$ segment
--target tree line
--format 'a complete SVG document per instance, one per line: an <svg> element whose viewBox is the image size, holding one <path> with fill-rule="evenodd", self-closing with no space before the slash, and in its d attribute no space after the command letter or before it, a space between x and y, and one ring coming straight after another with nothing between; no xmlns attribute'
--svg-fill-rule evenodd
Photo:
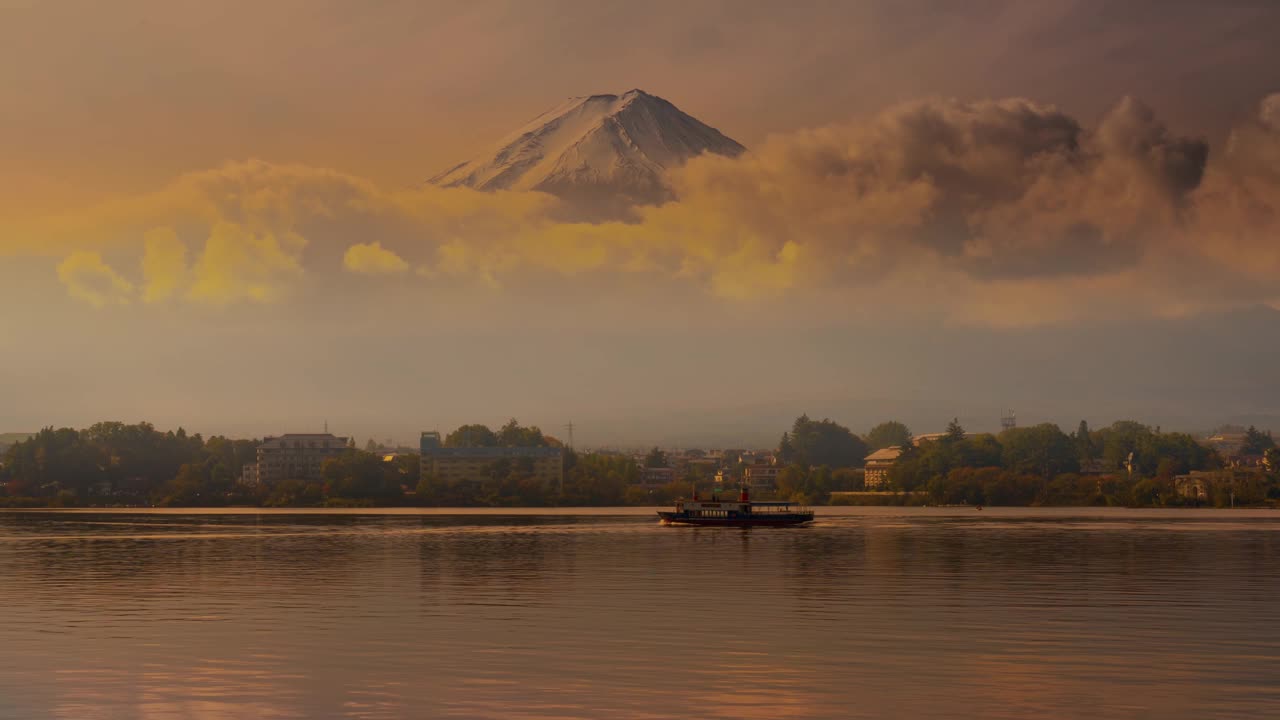
<svg viewBox="0 0 1280 720"><path fill-rule="evenodd" d="M244 465L255 462L259 441L158 430L148 423L101 422L83 430L46 428L9 448L0 460L0 505L317 506L336 505L507 506L590 506L666 504L696 488L706 493L715 490L714 469L690 464L675 482L657 488L638 484L642 467L665 467L671 460L657 447L639 461L623 454L563 452L563 480L550 483L535 478L531 464L518 459L498 459L469 481L448 483L420 475L420 457L410 454L385 459L373 442L366 451L350 447L323 464L320 477L248 487L238 482ZM939 504L1073 505L1172 505L1181 503L1173 487L1177 474L1222 468L1225 460L1191 436L1124 420L1094 431L1084 422L1070 435L1051 423L1010 429L998 434L969 434L954 420L942 436L916 442L903 422L883 422L861 436L830 419L814 420L803 414L781 438L775 455L781 468L771 497L825 504L835 492L864 490L863 461L870 452L892 446L903 451L888 474L894 501ZM1280 452L1270 434L1249 427L1241 453L1265 457L1264 468L1232 485L1232 501L1250 505L1280 499ZM496 431L480 424L463 425L444 437L446 447L561 446L559 441L513 419ZM729 477L742 478L743 466L733 457L722 463Z"/></svg>
<svg viewBox="0 0 1280 720"><path fill-rule="evenodd" d="M861 437L831 420L816 421L801 415L780 442L779 459L788 467L779 473L777 492L780 497L826 503L833 492L864 489L862 475L849 470L862 464L851 459L878 449L897 447L902 451L889 471L889 490L898 493L896 501L935 504L1075 505L1170 506L1190 502L1176 493L1175 478L1186 473L1223 469L1225 459L1187 433L1167 432L1133 421L1120 421L1093 431L1083 420L1072 434L1051 423L1009 429L997 434L970 434L954 419L940 437L915 441L906 425L896 421L881 423ZM1256 504L1280 500L1280 452L1270 434L1251 427L1245 432L1240 454L1263 457L1262 468L1240 472L1209 502L1225 505L1223 492L1230 492L1233 503Z"/></svg>
<svg viewBox="0 0 1280 720"><path fill-rule="evenodd" d="M500 459L489 465L477 482L444 483L421 476L418 454L395 455L388 461L378 445L370 441L362 451L352 441L342 453L325 460L316 479L289 479L269 485L245 486L239 482L245 465L255 462L259 440L188 435L185 430L159 431L149 423L102 422L85 429L47 428L11 446L0 458L0 506L250 506L275 507L346 506L599 506L647 503L654 498L636 488L640 466L627 455L604 453L579 453L563 448L564 479L551 485L532 479L532 469L519 460ZM522 426L514 419L495 430L479 424L463 425L444 437L445 447L562 447L561 443L535 426ZM660 501L677 495L674 487L657 492Z"/></svg>

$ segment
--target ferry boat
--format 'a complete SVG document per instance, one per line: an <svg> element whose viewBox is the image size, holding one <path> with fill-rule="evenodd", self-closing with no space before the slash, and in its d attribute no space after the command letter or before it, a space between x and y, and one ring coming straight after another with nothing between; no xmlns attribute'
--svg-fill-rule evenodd
<svg viewBox="0 0 1280 720"><path fill-rule="evenodd" d="M739 527L754 526L790 526L808 523L814 520L814 512L796 503L783 501L771 502L751 502L748 491L744 486L737 501L721 501L713 496L712 501L701 501L695 489L692 500L678 500L674 511L657 511L663 525L678 524Z"/></svg>

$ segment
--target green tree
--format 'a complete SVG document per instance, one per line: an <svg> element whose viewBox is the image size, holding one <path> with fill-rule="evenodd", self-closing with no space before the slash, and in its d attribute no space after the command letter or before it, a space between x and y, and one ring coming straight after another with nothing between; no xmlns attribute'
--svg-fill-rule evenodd
<svg viewBox="0 0 1280 720"><path fill-rule="evenodd" d="M946 428L946 433L940 441L945 444L953 444L961 442L965 439L966 433L964 429L958 421L958 418L953 418Z"/></svg>
<svg viewBox="0 0 1280 720"><path fill-rule="evenodd" d="M324 499L323 485L321 483L291 479L282 481L275 486L264 500L264 505L268 507L302 507L319 505Z"/></svg>
<svg viewBox="0 0 1280 720"><path fill-rule="evenodd" d="M91 497L113 492L147 499L177 474L182 465L204 460L204 444L200 435L188 436L184 429L160 433L149 423L128 424L112 421L98 423L84 430L47 428L9 449L4 460L6 480L10 490L49 497L65 492L78 497Z"/></svg>
<svg viewBox="0 0 1280 720"><path fill-rule="evenodd" d="M244 466L256 462L256 452L260 441L248 439L229 439L222 436L212 436L205 442L204 454L213 461L215 468L221 468L220 472L234 479L240 477Z"/></svg>
<svg viewBox="0 0 1280 720"><path fill-rule="evenodd" d="M831 481L831 491L860 491L865 489L865 476L862 470L850 468L837 468L832 472Z"/></svg>
<svg viewBox="0 0 1280 720"><path fill-rule="evenodd" d="M1093 444L1087 422L1082 419L1073 438L1076 445L1078 454L1082 463L1093 459L1095 455Z"/></svg>
<svg viewBox="0 0 1280 720"><path fill-rule="evenodd" d="M1219 465L1215 451L1202 445L1191 436L1184 433L1162 433L1156 432L1141 438L1135 450L1135 472L1142 476L1156 475L1167 478L1195 470L1205 470Z"/></svg>
<svg viewBox="0 0 1280 720"><path fill-rule="evenodd" d="M516 419L512 418L497 432L497 445L505 447L540 447L549 445L548 440L537 426L522 427Z"/></svg>
<svg viewBox="0 0 1280 720"><path fill-rule="evenodd" d="M993 467L1001 467L1003 458L1003 448L999 441L994 435L986 433L968 437L950 446L950 466L955 467L968 467L972 468Z"/></svg>
<svg viewBox="0 0 1280 720"><path fill-rule="evenodd" d="M1276 443L1269 432L1264 432L1251 425L1245 432L1245 438L1241 446L1239 453L1242 455L1264 455L1268 449L1276 448Z"/></svg>
<svg viewBox="0 0 1280 720"><path fill-rule="evenodd" d="M215 478L213 471L215 464L211 459L201 463L190 463L182 465L175 477L163 485L157 494L156 504L163 506L217 506L226 504L232 485L228 477Z"/></svg>
<svg viewBox="0 0 1280 720"><path fill-rule="evenodd" d="M810 420L806 414L796 419L790 434L797 461L808 466L826 466L834 468L849 467L861 467L868 452L866 443L846 427L827 419L816 421Z"/></svg>
<svg viewBox="0 0 1280 720"><path fill-rule="evenodd" d="M1077 450L1071 439L1054 424L1045 423L1036 426L1008 429L1000 435L999 440L1003 448L1003 463L1006 468L1016 473L1035 473L1047 481L1060 473L1079 472Z"/></svg>
<svg viewBox="0 0 1280 720"><path fill-rule="evenodd" d="M776 481L776 490L778 497L783 499L804 501L806 493L810 491L811 487L810 478L811 470L801 465L795 464L783 468L778 474Z"/></svg>
<svg viewBox="0 0 1280 720"><path fill-rule="evenodd" d="M780 441L778 451L778 458L780 463L789 464L798 461L798 454L791 440L789 433L784 432Z"/></svg>
<svg viewBox="0 0 1280 720"><path fill-rule="evenodd" d="M912 434L906 425L898 421L888 421L879 424L872 428L865 437L865 442L869 451L873 451L895 446L901 447L911 443Z"/></svg>
<svg viewBox="0 0 1280 720"><path fill-rule="evenodd" d="M1101 443L1101 456L1104 466L1110 470L1124 470L1131 452L1136 458L1144 442L1148 444L1153 433L1150 427L1134 421L1118 421L1098 432Z"/></svg>
<svg viewBox="0 0 1280 720"><path fill-rule="evenodd" d="M497 447L499 443L497 434L483 424L470 424L461 426L447 435L444 441L444 446L452 448L469 447Z"/></svg>
<svg viewBox="0 0 1280 720"><path fill-rule="evenodd" d="M321 466L321 475L324 482L324 493L326 497L389 502L399 501L403 496L400 473L394 463L385 462L379 455L369 452L348 450L342 454L327 458Z"/></svg>
<svg viewBox="0 0 1280 720"><path fill-rule="evenodd" d="M666 453L659 448L655 446L649 452L646 456L644 463L645 468L664 468L668 466L668 458Z"/></svg>

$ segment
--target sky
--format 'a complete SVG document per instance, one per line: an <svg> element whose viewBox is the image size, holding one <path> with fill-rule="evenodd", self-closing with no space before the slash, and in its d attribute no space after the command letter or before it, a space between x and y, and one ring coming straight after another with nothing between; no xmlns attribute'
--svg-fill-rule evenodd
<svg viewBox="0 0 1280 720"><path fill-rule="evenodd" d="M571 421L579 445L770 444L802 411L862 430L895 417L923 434L957 416L974 430L993 430L1007 407L1024 423L1133 420L1200 431L1230 420L1280 428L1280 11L1271 1L943 2L545 2L52 2L0 0L0 416L0 432L116 419L243 436L317 429L411 443L419 431L516 417L560 436ZM472 156L566 97L642 87L748 147L740 159L700 157L672 175L678 200L619 223L572 222L542 193L485 193L424 187L422 180Z"/></svg>

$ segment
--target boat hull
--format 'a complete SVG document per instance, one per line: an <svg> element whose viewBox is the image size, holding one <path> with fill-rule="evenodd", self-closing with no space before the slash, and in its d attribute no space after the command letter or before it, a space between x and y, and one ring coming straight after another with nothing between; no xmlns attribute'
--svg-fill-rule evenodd
<svg viewBox="0 0 1280 720"><path fill-rule="evenodd" d="M658 514L664 524L676 524L706 526L733 527L768 526L793 526L813 522L813 513L772 513L767 516L761 515L746 517L703 517L691 516L684 513L668 511L659 511Z"/></svg>

